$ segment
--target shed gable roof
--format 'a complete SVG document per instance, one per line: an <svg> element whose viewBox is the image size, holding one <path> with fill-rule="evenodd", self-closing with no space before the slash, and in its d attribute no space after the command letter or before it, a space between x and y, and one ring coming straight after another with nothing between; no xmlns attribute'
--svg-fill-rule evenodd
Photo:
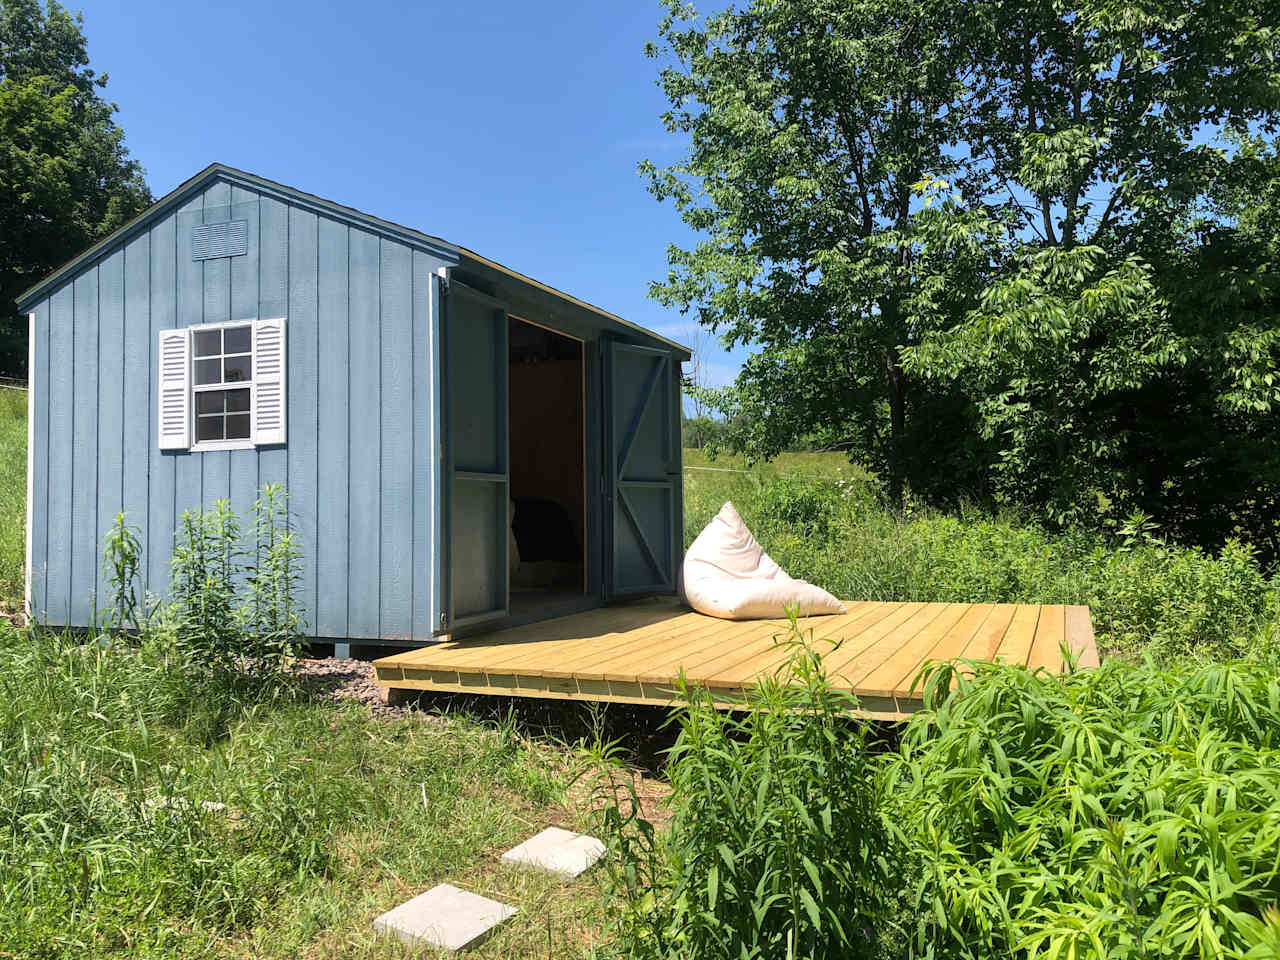
<svg viewBox="0 0 1280 960"><path fill-rule="evenodd" d="M657 333L509 268L466 248L439 238L223 164L215 162L178 186L132 220L55 270L41 281L19 294L16 300L20 312L25 312L46 293L89 263L106 254L112 247L139 232L151 222L178 207L215 181L226 181L354 225L390 235L407 244L443 259L457 262L465 255L522 281L678 350L687 358L690 352L688 348Z"/></svg>

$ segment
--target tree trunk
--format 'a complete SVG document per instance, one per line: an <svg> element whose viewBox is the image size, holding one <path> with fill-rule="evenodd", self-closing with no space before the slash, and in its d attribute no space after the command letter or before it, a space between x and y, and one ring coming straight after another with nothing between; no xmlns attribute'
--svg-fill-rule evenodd
<svg viewBox="0 0 1280 960"><path fill-rule="evenodd" d="M886 359L890 429L888 490L891 499L896 506L901 504L905 486L906 459L905 442L905 404L906 384L898 347L894 346L889 348Z"/></svg>

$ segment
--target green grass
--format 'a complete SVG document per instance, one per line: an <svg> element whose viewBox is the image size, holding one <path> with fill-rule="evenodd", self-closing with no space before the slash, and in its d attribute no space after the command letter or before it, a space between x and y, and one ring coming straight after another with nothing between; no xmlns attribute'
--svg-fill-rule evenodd
<svg viewBox="0 0 1280 960"><path fill-rule="evenodd" d="M0 957L391 957L405 955L399 945L374 939L370 924L376 915L442 880L515 904L522 912L475 954L482 957L588 956L605 934L612 888L602 873L566 883L501 868L499 852L547 825L585 826L585 801L571 785L576 753L564 744L522 735L515 724L423 717L380 719L358 703L335 705L288 684L254 685L193 668L156 641L136 649L0 627ZM689 451L685 482L686 538L692 538L726 499L733 499L765 546L785 568L849 598L1089 602L1104 646L1171 659L1229 655L1263 643L1275 608L1275 589L1241 546L1214 557L1162 544L1141 530L1110 543L1091 535L1053 535L1021 517L883 510L872 478L836 454L792 454L753 469L728 456L711 462ZM12 475L0 485L0 579L7 603L20 600L22 588L25 396L0 390L0 440L11 453L0 461ZM995 710L990 723L1002 728L1025 714ZM225 804L225 810L205 810L203 800Z"/></svg>
<svg viewBox="0 0 1280 960"><path fill-rule="evenodd" d="M520 907L521 912L478 952L484 957L582 956L600 928L601 895L593 874L567 883L499 866L498 854L549 824L575 827L581 813L570 798L571 750L522 737L512 723L482 725L461 717L377 719L364 705L320 702L289 685L255 686L189 670L158 647L118 648L8 629L0 647L0 957L257 957L402 956L399 945L373 938L372 918L442 880ZM225 810L205 810L208 801L226 805Z"/></svg>
<svg viewBox="0 0 1280 960"><path fill-rule="evenodd" d="M685 468L699 468L694 472L702 472L704 468L710 468L714 471L733 470L749 473L759 478L782 475L807 475L831 479L843 474L869 479L870 475L860 467L850 464L846 455L839 452L791 452L779 454L774 460L748 465L743 455L721 452L713 459L700 450L686 448L683 453Z"/></svg>
<svg viewBox="0 0 1280 960"><path fill-rule="evenodd" d="M27 446L27 391L0 386L0 608L17 609L22 605L24 593L26 468Z"/></svg>

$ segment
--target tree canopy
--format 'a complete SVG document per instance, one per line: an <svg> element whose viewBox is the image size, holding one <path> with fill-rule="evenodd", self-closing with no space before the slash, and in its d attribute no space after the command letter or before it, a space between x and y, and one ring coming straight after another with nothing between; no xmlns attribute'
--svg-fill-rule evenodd
<svg viewBox="0 0 1280 960"><path fill-rule="evenodd" d="M0 0L0 375L22 375L26 367L27 320L17 315L14 299L18 293L146 208L153 201L141 168L129 155L122 131L113 118L117 108L101 96L108 77L90 70L82 19L49 0L47 11L38 0Z"/></svg>
<svg viewBox="0 0 1280 960"><path fill-rule="evenodd" d="M691 249L670 248L670 274L651 291L736 343L755 347L735 385L716 398L732 424L731 444L765 458L803 434L840 444L881 472L895 498L905 489L939 501L972 498L1031 505L1059 523L1091 523L1143 510L1172 533L1208 545L1242 534L1275 553L1280 462L1280 162L1280 10L1267 0L1082 0L1076 3L924 0L759 0L704 16L679 0L668 0L652 55L665 60L659 79L670 103L665 125L688 144L687 155L668 167L641 164L655 197L673 202L700 239Z"/></svg>

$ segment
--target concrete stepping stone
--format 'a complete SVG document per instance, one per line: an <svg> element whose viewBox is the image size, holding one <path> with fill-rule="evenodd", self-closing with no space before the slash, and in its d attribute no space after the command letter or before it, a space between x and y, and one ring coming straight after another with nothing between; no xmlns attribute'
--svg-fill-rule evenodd
<svg viewBox="0 0 1280 960"><path fill-rule="evenodd" d="M596 863L605 853L605 845L595 838L554 827L550 827L503 854L501 860L507 863L544 870L569 878L577 877Z"/></svg>
<svg viewBox="0 0 1280 960"><path fill-rule="evenodd" d="M377 917L372 925L378 933L396 936L410 946L427 946L458 951L476 943L502 922L518 912L515 908L460 889L448 884L441 884Z"/></svg>

